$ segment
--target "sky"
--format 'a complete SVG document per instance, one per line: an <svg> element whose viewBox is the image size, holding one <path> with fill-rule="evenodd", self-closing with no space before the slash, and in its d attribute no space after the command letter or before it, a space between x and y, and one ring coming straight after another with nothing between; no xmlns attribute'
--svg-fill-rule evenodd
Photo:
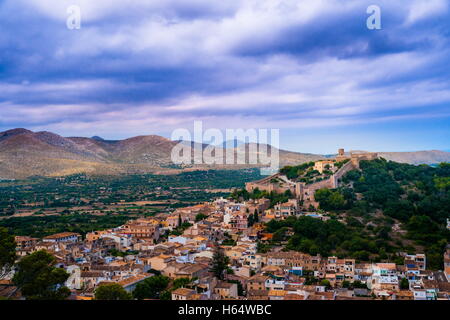
<svg viewBox="0 0 450 320"><path fill-rule="evenodd" d="M340 147L350 150L389 151L450 150L450 1L440 0L203 0L0 0L0 131L21 127L36 131L50 131L65 136L100 136L106 139L122 139L138 135L157 134L170 138L174 129L183 128L192 130L194 121L203 121L204 128L233 129L267 128L280 129L280 148L301 152L334 153ZM381 30L367 29L368 5L377 5L381 10ZM69 29L66 22L71 20L71 5L79 6L81 17L80 29Z"/></svg>

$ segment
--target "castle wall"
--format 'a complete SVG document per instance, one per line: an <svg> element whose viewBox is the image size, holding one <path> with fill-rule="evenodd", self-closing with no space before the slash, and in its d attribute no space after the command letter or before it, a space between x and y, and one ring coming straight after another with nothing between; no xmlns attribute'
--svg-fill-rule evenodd
<svg viewBox="0 0 450 320"><path fill-rule="evenodd" d="M299 199L301 195L301 184L292 182L286 179L280 179L283 180L283 185L276 183L271 183L270 180L277 177L283 177L279 173L258 181L251 182L245 183L245 188L248 192L252 192L253 190L257 188L261 191L281 193L285 192L288 190Z"/></svg>
<svg viewBox="0 0 450 320"><path fill-rule="evenodd" d="M309 202L314 202L314 194L316 190L324 188L334 189L339 186L339 180L348 172L353 169L357 168L351 160L345 164L334 174L328 179L313 183L309 185L304 186L302 194L302 200Z"/></svg>
<svg viewBox="0 0 450 320"><path fill-rule="evenodd" d="M359 167L359 162L358 165L356 165L351 161L350 161L346 163L330 178L334 181L332 181L333 188L337 188L339 185L339 179L341 179L346 173Z"/></svg>
<svg viewBox="0 0 450 320"><path fill-rule="evenodd" d="M307 185L305 185L303 189L302 200L307 201L314 201L314 194L316 190L324 188L333 188L333 180L331 176L329 179L324 180Z"/></svg>
<svg viewBox="0 0 450 320"><path fill-rule="evenodd" d="M352 154L351 155L351 161L356 168L359 168L359 162L362 160L374 160L378 158L378 154L376 153L354 153Z"/></svg>
<svg viewBox="0 0 450 320"><path fill-rule="evenodd" d="M283 186L281 186L277 183L270 183L271 179L278 177L282 177L280 173L267 177L258 181L250 182L245 184L246 190L250 192L257 188L262 191L282 193L289 189L298 199L303 200L305 206L311 204L317 207L314 197L314 194L316 190L324 188L334 189L339 187L339 180L349 171L359 168L359 161L364 160L373 160L379 157L377 153L354 153L349 157L344 156L344 150L340 148L339 153L335 160L341 159L342 160L347 159L351 160L346 163L328 179L317 182L307 185L305 183L297 182L292 182L287 179L283 178Z"/></svg>

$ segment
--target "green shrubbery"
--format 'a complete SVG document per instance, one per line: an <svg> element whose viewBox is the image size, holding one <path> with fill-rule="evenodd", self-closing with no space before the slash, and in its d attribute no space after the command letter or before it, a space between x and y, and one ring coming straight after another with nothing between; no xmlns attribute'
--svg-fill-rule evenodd
<svg viewBox="0 0 450 320"><path fill-rule="evenodd" d="M393 162L380 159L370 161L360 161L361 171L355 170L349 171L341 180L349 186L345 189L347 194L346 198L354 199L346 203L351 215L366 217L369 213L381 210L387 217L395 219L403 223L407 231L407 238L415 240L417 244L425 247L425 251L428 256L429 266L436 269L442 268L442 254L446 243L450 241L450 233L446 228L446 219L450 217L450 189L449 185L450 167L449 163L443 163L436 167L424 165L417 166ZM316 198L324 209L331 210L342 209L341 201L331 201L337 199L342 200L335 193L344 193L342 188L338 190L318 191ZM363 199L356 201L356 194L361 194ZM379 237L386 237L388 233L384 232Z"/></svg>
<svg viewBox="0 0 450 320"><path fill-rule="evenodd" d="M246 201L250 199L258 199L265 198L270 200L270 207L272 207L278 203L285 203L288 199L292 198L292 194L290 190L286 190L284 193L268 192L264 190L262 191L256 188L250 193L245 189L236 189L231 193L230 197L237 201Z"/></svg>

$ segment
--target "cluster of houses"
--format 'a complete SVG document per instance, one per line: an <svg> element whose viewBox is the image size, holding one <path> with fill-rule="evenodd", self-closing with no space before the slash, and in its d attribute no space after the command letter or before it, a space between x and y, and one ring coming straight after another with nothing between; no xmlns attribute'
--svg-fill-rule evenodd
<svg viewBox="0 0 450 320"><path fill-rule="evenodd" d="M252 300L321 300L376 299L419 300L450 299L450 246L445 255L445 271L431 271L426 269L426 258L424 254L404 255L404 264L384 263L357 263L354 259L314 256L298 252L285 252L279 246L265 253L258 252L258 242L270 239L271 235L265 232L261 222L277 218L300 214L296 200L269 209L269 200L261 199L240 203L224 199L218 199L212 202L179 209L170 214L162 213L152 217L132 220L121 226L107 230L92 231L83 238L79 234L67 232L52 235L39 239L21 236L16 238L18 256L23 256L42 249L52 253L57 258L57 266L65 269L70 275L65 285L72 291L74 299L92 299L96 288L105 283L117 283L131 293L139 282L160 273L173 280L181 278L192 279L189 284L172 292L172 300L245 299ZM229 268L220 281L210 270L218 244L229 259ZM315 216L321 219L327 217Z"/></svg>

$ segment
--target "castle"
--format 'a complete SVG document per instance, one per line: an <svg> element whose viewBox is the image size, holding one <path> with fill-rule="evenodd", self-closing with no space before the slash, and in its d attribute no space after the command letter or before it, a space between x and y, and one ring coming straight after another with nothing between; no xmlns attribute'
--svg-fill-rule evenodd
<svg viewBox="0 0 450 320"><path fill-rule="evenodd" d="M298 200L302 200L304 207L308 207L310 205L317 207L318 204L315 202L314 195L315 191L322 188L326 188L333 189L338 187L340 179L350 170L359 169L359 162L362 160L373 160L378 158L378 153L358 152L351 152L346 156L344 149L339 149L337 155L334 159L317 161L314 165L314 169L322 173L326 170L330 170L332 173L329 178L309 184L302 182L298 182L292 181L282 174L278 173L260 180L246 183L245 187L248 192L251 192L256 189L269 192L283 193L289 190ZM345 162L339 169L335 165L337 162Z"/></svg>

